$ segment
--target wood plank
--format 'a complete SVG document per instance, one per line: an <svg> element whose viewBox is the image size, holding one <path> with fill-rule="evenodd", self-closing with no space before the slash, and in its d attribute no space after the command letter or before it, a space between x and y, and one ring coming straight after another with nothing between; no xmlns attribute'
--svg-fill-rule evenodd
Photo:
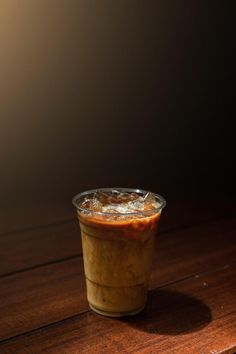
<svg viewBox="0 0 236 354"><path fill-rule="evenodd" d="M4 278L0 282L0 296L1 300L0 307L0 315L1 319L0 326L0 339L19 334L24 332L62 319L87 310L88 308L85 293L85 283L83 274L82 259L80 256L79 258L60 263L55 264Z"/></svg>
<svg viewBox="0 0 236 354"><path fill-rule="evenodd" d="M58 222L58 223L33 229L8 234L0 236L0 275L17 272L70 257L81 254L81 243L79 227L76 218L70 221ZM201 206L196 204L188 203L179 205L175 204L169 206L169 210L163 213L159 233L159 235L170 230L172 231L179 227L183 227L201 222L205 222L210 219L214 219L217 214L215 214L215 202L213 205L206 202ZM229 208L223 209L220 215L221 217L233 214L233 207L231 208L229 203Z"/></svg>
<svg viewBox="0 0 236 354"><path fill-rule="evenodd" d="M57 263L7 277L0 280L0 315L1 319L0 326L0 339L5 339L74 315L84 311L88 309L85 292L82 258L79 257L75 259ZM157 245L157 253L151 278L151 288L155 288L200 272L231 264L235 259L236 245L235 241L236 219L224 219L174 233L164 234L159 237Z"/></svg>
<svg viewBox="0 0 236 354"><path fill-rule="evenodd" d="M81 243L80 232L77 220L58 224L23 232L0 237L0 275L4 275L45 264L58 260L81 254Z"/></svg>
<svg viewBox="0 0 236 354"><path fill-rule="evenodd" d="M226 265L235 260L236 248L236 218L230 218L211 222L200 225L171 233L164 234L157 238L156 254L154 261L154 265L150 281L150 286L156 287L157 279L159 287L176 279L180 278L200 272L204 272L210 269L216 268L224 263Z"/></svg>
<svg viewBox="0 0 236 354"><path fill-rule="evenodd" d="M236 266L228 266L214 272L187 279L158 290L153 290L150 294L148 305L142 314L130 318L118 319L111 319L88 312L53 325L35 331L13 339L0 344L0 350L2 354L15 353L77 353L148 353L195 354L234 353L236 349Z"/></svg>

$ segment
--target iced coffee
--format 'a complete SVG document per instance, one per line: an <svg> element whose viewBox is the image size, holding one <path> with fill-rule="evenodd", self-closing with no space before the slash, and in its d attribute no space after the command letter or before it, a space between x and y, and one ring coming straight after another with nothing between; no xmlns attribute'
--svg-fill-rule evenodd
<svg viewBox="0 0 236 354"><path fill-rule="evenodd" d="M159 195L141 190L117 188L115 189L98 189L79 194L73 198L73 202L77 209L81 232L85 275L88 301L90 306L94 311L104 315L115 317L136 314L144 308L147 298L148 284L155 246L156 233L161 211L165 205L165 200Z"/></svg>

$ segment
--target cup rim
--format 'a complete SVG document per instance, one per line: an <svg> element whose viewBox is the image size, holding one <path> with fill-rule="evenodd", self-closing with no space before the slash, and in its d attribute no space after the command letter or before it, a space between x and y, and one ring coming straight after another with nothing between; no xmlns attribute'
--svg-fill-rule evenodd
<svg viewBox="0 0 236 354"><path fill-rule="evenodd" d="M72 199L72 203L76 208L78 211L88 213L95 215L106 216L122 216L147 215L152 215L152 214L160 212L166 205L166 200L160 195L154 192L148 191L150 190L146 190L135 188L134 188L112 187L108 188L98 188L89 190L76 194ZM82 207L78 204L82 201L82 198L90 194L92 194L96 192L108 192L113 190L124 192L142 194L144 195L148 193L152 193L160 204L158 207L150 210L133 212L120 212L116 213L112 212L106 212L94 211L90 209Z"/></svg>

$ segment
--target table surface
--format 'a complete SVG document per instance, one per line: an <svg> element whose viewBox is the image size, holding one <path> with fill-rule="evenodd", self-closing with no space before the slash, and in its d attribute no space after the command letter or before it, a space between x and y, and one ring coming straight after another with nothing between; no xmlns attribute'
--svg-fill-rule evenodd
<svg viewBox="0 0 236 354"><path fill-rule="evenodd" d="M235 207L233 201L214 201L181 201L170 203L164 211L157 238L157 247L150 282L150 289L147 307L141 314L131 317L116 319L104 317L93 313L87 305L79 227L73 209L60 203L48 203L26 206L16 210L1 210L0 252L0 353L71 353L181 353L196 354L236 353L236 226Z"/></svg>

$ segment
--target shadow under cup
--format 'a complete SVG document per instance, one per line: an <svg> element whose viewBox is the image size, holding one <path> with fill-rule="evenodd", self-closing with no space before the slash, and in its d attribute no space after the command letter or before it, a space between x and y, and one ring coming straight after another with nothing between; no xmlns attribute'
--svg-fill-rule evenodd
<svg viewBox="0 0 236 354"><path fill-rule="evenodd" d="M146 306L148 286L153 257L155 249L155 244L157 228L162 210L166 203L164 199L159 195L151 193L157 203L157 207L154 209L128 213L103 212L90 210L80 206L85 199L93 198L96 193L113 193L113 189L104 188L80 193L73 198L73 203L76 207L80 225L82 241L83 256L87 290L87 298L91 309L100 314L113 317L119 317L139 313ZM127 195L133 193L143 197L151 192L137 189L115 188L116 193L124 193Z"/></svg>

